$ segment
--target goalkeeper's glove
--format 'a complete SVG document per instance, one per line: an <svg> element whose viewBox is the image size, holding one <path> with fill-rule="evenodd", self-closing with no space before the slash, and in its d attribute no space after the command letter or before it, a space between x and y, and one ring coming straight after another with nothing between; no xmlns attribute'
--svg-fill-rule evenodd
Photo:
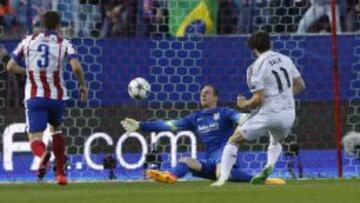
<svg viewBox="0 0 360 203"><path fill-rule="evenodd" d="M137 121L133 119L129 118L125 118L125 119L121 121L121 124L126 131L129 132L133 132L138 130L139 128L139 121Z"/></svg>

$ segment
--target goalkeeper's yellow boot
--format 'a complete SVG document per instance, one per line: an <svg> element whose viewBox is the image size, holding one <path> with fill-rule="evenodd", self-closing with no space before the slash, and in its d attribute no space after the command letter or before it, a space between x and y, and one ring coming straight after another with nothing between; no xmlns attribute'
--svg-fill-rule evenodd
<svg viewBox="0 0 360 203"><path fill-rule="evenodd" d="M267 178L264 183L266 185L285 185L286 183L287 182L283 179L279 178Z"/></svg>
<svg viewBox="0 0 360 203"><path fill-rule="evenodd" d="M166 183L173 183L177 182L177 177L168 172L164 172L159 170L147 170L146 172L146 176L154 180L154 181Z"/></svg>

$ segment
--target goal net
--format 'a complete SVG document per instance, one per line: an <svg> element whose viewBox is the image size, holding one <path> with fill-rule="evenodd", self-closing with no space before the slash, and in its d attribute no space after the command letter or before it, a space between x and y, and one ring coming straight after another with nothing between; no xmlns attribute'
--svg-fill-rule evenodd
<svg viewBox="0 0 360 203"><path fill-rule="evenodd" d="M302 74L306 83L306 89L297 99L297 118L293 131L284 141L284 151L274 170L274 175L289 178L300 178L337 177L338 173L334 101L332 36L330 32L332 27L325 4L316 9L308 0L258 0L254 1L202 0L142 0L138 1L58 0L54 1L32 1L32 5L13 5L13 12L3 20L13 19L13 24L2 23L0 18L0 108L0 147L1 155L0 180L33 180L34 176L30 169L36 169L26 137L23 98L24 78L7 74L5 68L8 53L14 49L20 37L12 35L9 29L23 34L29 29L35 32L39 29L38 14L48 9L59 11L62 17L61 32L65 38L70 38L80 56L90 91L89 101L85 104L80 103L76 80L68 64L64 64L64 78L71 97L67 104L63 128L66 138L68 161L68 175L74 180L94 180L110 178L127 179L142 179L146 168L157 168L166 170L175 165L179 157L190 156L201 159L204 155L201 139L191 132L125 133L119 124L120 120L129 117L139 120L152 119L177 119L199 109L199 93L204 84L211 84L218 88L220 93L220 106L235 107L236 96L240 93L250 96L246 83L246 69L255 59L246 46L247 35L258 30L266 30L272 34L273 49L291 57ZM359 51L356 45L359 40L358 34L341 34L347 30L356 31L358 24L357 11L353 11L352 30L348 29L347 13L343 12L347 5L338 4L340 28L337 36L341 97L342 120L343 131L358 130L358 59ZM242 146L239 153L240 167L250 174L256 174L265 164L269 136L265 135L255 141ZM136 77L144 77L151 83L152 93L146 101L134 101L127 95L127 82ZM359 173L359 162L356 157L344 155L343 162L344 175L353 176ZM15 13L22 9L32 14L25 17ZM320 17L308 14L310 11L318 13Z"/></svg>

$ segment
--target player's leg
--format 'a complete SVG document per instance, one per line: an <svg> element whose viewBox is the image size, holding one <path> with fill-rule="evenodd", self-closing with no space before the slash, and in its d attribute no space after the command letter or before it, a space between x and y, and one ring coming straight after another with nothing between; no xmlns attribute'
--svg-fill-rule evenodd
<svg viewBox="0 0 360 203"><path fill-rule="evenodd" d="M270 125L272 126L269 132L270 137L269 140L269 144L267 152L267 162L265 166L259 174L255 175L251 182L251 183L256 184L263 184L268 177L272 174L273 169L279 158L283 149L280 141L286 137L290 132L290 131L295 119L295 111L283 111L271 116L271 121Z"/></svg>
<svg viewBox="0 0 360 203"><path fill-rule="evenodd" d="M192 175L195 177L197 177L210 180L216 180L216 163L206 160L202 160L201 163L201 169L199 171L195 170L190 170Z"/></svg>
<svg viewBox="0 0 360 203"><path fill-rule="evenodd" d="M39 180L43 178L46 172L46 168L51 155L49 152L47 152L45 143L42 140L43 136L43 132L47 126L47 119L48 113L44 107L42 101L36 98L34 99L30 99L25 102L25 109L27 129L30 146L32 153L36 156L40 158L40 161L37 173Z"/></svg>
<svg viewBox="0 0 360 203"><path fill-rule="evenodd" d="M270 138L269 145L267 151L267 162L265 166L260 173L259 173L252 178L251 183L254 184L261 184L265 183L265 181L272 173L274 167L281 154L283 148L279 141L280 141L280 139L275 137L271 134L270 133Z"/></svg>
<svg viewBox="0 0 360 203"><path fill-rule="evenodd" d="M245 140L241 133L237 130L236 130L234 134L230 137L228 142L224 148L221 158L220 170L220 174L217 182L213 183L211 186L221 186L225 184L229 177L232 169L237 159L239 145L246 141Z"/></svg>
<svg viewBox="0 0 360 203"><path fill-rule="evenodd" d="M220 163L224 148L225 147L221 147L216 150L208 154L206 154L207 159L205 160L200 160L201 168L198 169L200 170L194 171L196 170L192 170L192 174L197 177L199 177L211 180L216 180L220 175Z"/></svg>
<svg viewBox="0 0 360 203"><path fill-rule="evenodd" d="M222 158L221 156L220 176L217 182L211 185L214 186L222 186L228 179L230 175L232 169L237 159L238 149L241 144L247 141L251 141L255 139L259 136L267 132L266 123L266 119L263 115L259 114L255 114L251 116L247 120L235 130L234 134L230 137L228 142L223 151Z"/></svg>
<svg viewBox="0 0 360 203"><path fill-rule="evenodd" d="M156 181L169 183L173 183L177 181L177 179L184 177L189 171L193 171L197 172L201 171L201 164L198 160L188 157L184 157L179 160L179 161L175 167L170 169L169 171L149 170L148 169L146 173L147 177L151 178Z"/></svg>
<svg viewBox="0 0 360 203"><path fill-rule="evenodd" d="M52 135L52 149L55 157L56 165L56 177L58 184L62 185L66 185L68 183L67 182L64 169L65 157L65 138L60 128L61 125L63 121L63 114L65 109L65 105L63 101L53 100L51 106L50 114L49 115L50 131Z"/></svg>
<svg viewBox="0 0 360 203"><path fill-rule="evenodd" d="M169 171L173 174L178 178L184 177L189 171L189 170L194 171L201 171L201 165L200 161L189 157L185 157L181 158L176 166Z"/></svg>
<svg viewBox="0 0 360 203"><path fill-rule="evenodd" d="M230 175L228 180L232 182L250 182L253 176L246 173L244 171L237 167L233 167L231 170ZM219 163L216 168L216 174L218 178L220 175L221 166L220 163Z"/></svg>
<svg viewBox="0 0 360 203"><path fill-rule="evenodd" d="M275 136L270 130L269 145L267 151L267 162L265 166L265 168L274 168L274 167L280 156L283 148L280 142L285 136Z"/></svg>
<svg viewBox="0 0 360 203"><path fill-rule="evenodd" d="M250 183L250 182L254 176L248 174L239 168L238 167L234 167L231 171L230 176L228 180L231 182L239 182ZM286 181L284 179L280 178L267 178L264 182L263 184L266 185L282 185L286 184ZM217 177L219 177L220 171L220 164L218 164L217 171Z"/></svg>

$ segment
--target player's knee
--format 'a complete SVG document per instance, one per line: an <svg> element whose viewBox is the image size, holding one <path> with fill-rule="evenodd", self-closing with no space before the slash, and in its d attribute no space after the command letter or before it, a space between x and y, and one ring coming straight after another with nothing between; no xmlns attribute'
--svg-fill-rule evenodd
<svg viewBox="0 0 360 203"><path fill-rule="evenodd" d="M238 146L244 142L246 141L246 140L242 134L240 132L236 131L229 139L228 142Z"/></svg>
<svg viewBox="0 0 360 203"><path fill-rule="evenodd" d="M179 162L182 163L186 164L189 168L193 170L198 171L201 169L201 165L198 160L188 157L184 157L180 159Z"/></svg>
<svg viewBox="0 0 360 203"><path fill-rule="evenodd" d="M181 163L185 163L188 167L191 163L191 158L189 157L183 157L179 159L180 164Z"/></svg>
<svg viewBox="0 0 360 203"><path fill-rule="evenodd" d="M280 144L281 140L284 140L282 139L286 136L275 136L275 135L271 133L270 137L269 138L269 145L276 145Z"/></svg>
<svg viewBox="0 0 360 203"><path fill-rule="evenodd" d="M52 124L50 125L49 126L50 133L54 133L62 130L60 129L59 125L54 125Z"/></svg>
<svg viewBox="0 0 360 203"><path fill-rule="evenodd" d="M29 133L28 135L30 143L31 142L35 140L42 140L43 134L42 132L37 132L35 133Z"/></svg>

